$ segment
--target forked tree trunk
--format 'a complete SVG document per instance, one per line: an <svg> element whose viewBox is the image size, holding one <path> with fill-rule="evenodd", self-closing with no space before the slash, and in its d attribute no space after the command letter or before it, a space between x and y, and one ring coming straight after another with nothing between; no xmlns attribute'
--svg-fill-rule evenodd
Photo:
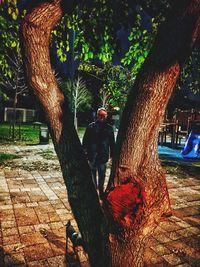
<svg viewBox="0 0 200 267"><path fill-rule="evenodd" d="M200 8L200 0L182 1L186 7L180 6L180 12L170 19L162 29L148 59L145 63L130 94L124 111L120 128L115 158L113 162L112 174L104 204L104 208L109 227L105 230L104 215L99 204L97 195L92 182L90 170L82 150L81 145L73 124L73 118L70 113L63 95L59 89L51 68L49 53L49 41L51 31L62 16L61 0L57 0L41 4L25 17L22 27L22 34L28 78L31 85L46 115L57 155L59 159L65 183L67 187L69 201L88 250L91 266L109 266L109 255L111 251L111 266L143 266L143 260L144 244L162 216L170 212L170 208L165 176L158 160L157 149L158 128L163 116L167 103L180 72L180 65L187 55L199 36L199 20L198 15ZM109 239L110 245L106 252L105 246ZM110 233L108 237L106 232Z"/></svg>

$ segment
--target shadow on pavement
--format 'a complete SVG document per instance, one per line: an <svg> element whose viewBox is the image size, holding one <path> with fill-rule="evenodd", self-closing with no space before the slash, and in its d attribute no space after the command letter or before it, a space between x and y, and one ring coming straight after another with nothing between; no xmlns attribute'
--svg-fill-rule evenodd
<svg viewBox="0 0 200 267"><path fill-rule="evenodd" d="M162 166L166 169L168 174L175 175L179 178L188 178L188 176L192 176L197 179L200 179L200 159L189 159L183 158L181 154L182 148L177 149L173 149L168 147L159 147L158 152L159 150L159 156Z"/></svg>

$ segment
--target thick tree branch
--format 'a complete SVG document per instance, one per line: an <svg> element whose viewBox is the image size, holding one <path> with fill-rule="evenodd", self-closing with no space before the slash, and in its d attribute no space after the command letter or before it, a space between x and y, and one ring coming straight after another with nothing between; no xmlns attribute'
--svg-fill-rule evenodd
<svg viewBox="0 0 200 267"><path fill-rule="evenodd" d="M166 23L161 27L154 45L137 78L128 98L127 104L124 109L118 136L115 156L113 163L111 177L108 187L108 196L107 196L109 211L115 222L124 227L122 231L126 237L128 231L134 240L135 247L139 250L141 240L145 240L161 219L163 215L170 212L170 207L165 176L159 162L157 145L159 127L161 122L168 102L180 72L181 65L190 53L196 42L199 37L199 26L200 0L193 0L191 1L184 1L184 5L181 10L166 21ZM116 242L112 245L114 250L118 250L121 244L116 238ZM125 243L121 253L127 255L128 247L127 243ZM134 258L137 259L138 251L134 251ZM138 207L133 210L134 203L137 203ZM138 261L135 266L141 265ZM125 189L127 193L123 196Z"/></svg>

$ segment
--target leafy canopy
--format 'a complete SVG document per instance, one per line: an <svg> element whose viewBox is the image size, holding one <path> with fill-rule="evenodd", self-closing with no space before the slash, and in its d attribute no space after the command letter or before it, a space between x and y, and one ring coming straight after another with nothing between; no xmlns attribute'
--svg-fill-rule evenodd
<svg viewBox="0 0 200 267"><path fill-rule="evenodd" d="M129 37L130 45L129 49L122 59L122 65L130 67L134 79L137 73L149 52L158 26L170 11L172 6L176 4L171 0L88 0L84 1L76 0L74 1L62 1L62 5L67 15L64 16L56 28L52 33L52 44L55 44L58 57L63 62L67 60L67 53L72 45L75 49L75 54L77 59L83 62L95 59L99 60L105 64L111 62L114 54L120 52L120 47L117 34L120 29L129 29L130 33ZM25 0L2 0L0 10L2 16L0 16L0 31L2 38L0 50L0 60L1 70L4 75L12 76L8 61L6 54L10 55L8 50L19 49L18 29L20 20L34 5L38 5L42 0L33 1ZM199 68L199 49L195 49L188 61L183 67L181 76L178 86L180 88L185 84L195 92L200 88L200 79L198 74ZM150 20L149 26L142 23L141 6L143 9L143 14L149 16ZM69 38L69 29L75 30L75 43L70 43ZM47 1L52 2L52 0Z"/></svg>

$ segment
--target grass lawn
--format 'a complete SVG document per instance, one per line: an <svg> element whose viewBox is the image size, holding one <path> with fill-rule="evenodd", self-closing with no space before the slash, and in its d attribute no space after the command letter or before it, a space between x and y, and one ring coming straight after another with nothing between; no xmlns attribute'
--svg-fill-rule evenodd
<svg viewBox="0 0 200 267"><path fill-rule="evenodd" d="M180 161L172 159L167 159L169 160L161 160L161 163L162 165L165 169L168 175L174 175L180 178L196 177L198 180L200 177L200 160L189 160L188 162L184 161Z"/></svg>
<svg viewBox="0 0 200 267"><path fill-rule="evenodd" d="M0 164L7 160L11 160L14 159L19 158L21 157L15 154L1 153L0 154Z"/></svg>
<svg viewBox="0 0 200 267"><path fill-rule="evenodd" d="M16 125L16 136L14 142L17 144L39 144L39 132L40 128L38 125L30 124L21 124L20 128L19 125ZM12 126L8 123L0 123L0 143L13 143L11 127ZM79 137L82 138L83 135L85 131L85 129L84 127L80 127L78 130Z"/></svg>
<svg viewBox="0 0 200 267"><path fill-rule="evenodd" d="M17 143L21 144L29 142L32 143L38 143L39 141L39 127L32 124L22 124L19 126L20 125L16 125L15 130L15 140L14 138L15 143ZM0 123L0 142L3 143L8 143L13 142L12 135L12 126L8 123Z"/></svg>

